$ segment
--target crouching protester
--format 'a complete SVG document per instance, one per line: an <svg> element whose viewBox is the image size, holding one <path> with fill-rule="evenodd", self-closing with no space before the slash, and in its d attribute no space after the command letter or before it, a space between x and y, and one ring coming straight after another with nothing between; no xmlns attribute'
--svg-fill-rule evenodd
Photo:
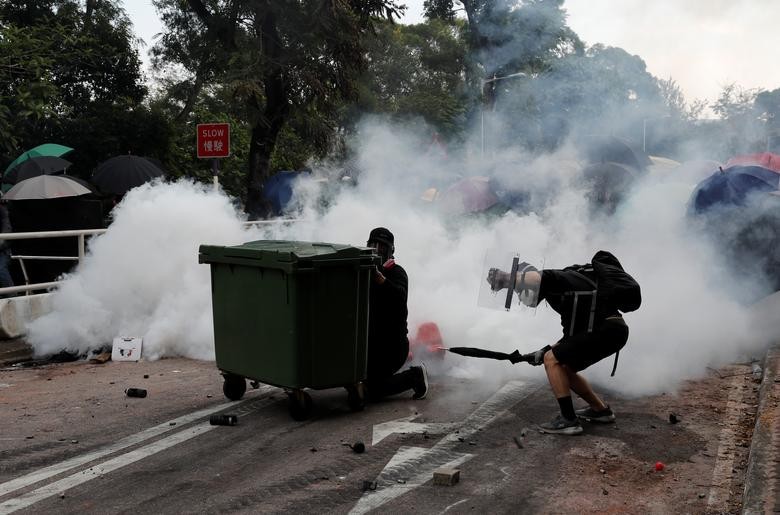
<svg viewBox="0 0 780 515"><path fill-rule="evenodd" d="M384 264L373 271L371 284L369 290L369 308L367 386L369 399L373 401L409 390L413 390L413 399L422 399L426 397L428 390L427 372L424 365L410 367L406 370L399 372L407 360L409 353L409 346L407 321L408 313L407 305L408 277L405 270L394 261L394 235L385 227L377 227L370 232L367 245L374 248Z"/></svg>
<svg viewBox="0 0 780 515"><path fill-rule="evenodd" d="M571 435L583 433L580 419L592 422L611 423L615 421L615 413L595 392L580 372L607 357L615 355L612 376L617 366L619 352L627 342L629 329L620 313L637 309L641 302L640 288L634 279L624 271L616 257L605 251L598 251L589 264L571 266L561 269L545 269L541 271L526 263L520 264L512 281L512 274L492 268L487 278L493 290L513 287L523 305L534 307L544 300L560 315L563 337L551 346L546 346L532 354L531 365L544 365L548 380L560 407L560 414L551 421L539 426L544 433ZM572 391L588 403L587 407L575 411L571 395Z"/></svg>

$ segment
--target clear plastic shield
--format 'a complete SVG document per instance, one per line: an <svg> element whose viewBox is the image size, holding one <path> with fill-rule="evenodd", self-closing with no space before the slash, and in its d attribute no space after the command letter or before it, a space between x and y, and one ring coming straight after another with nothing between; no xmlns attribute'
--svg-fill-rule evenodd
<svg viewBox="0 0 780 515"><path fill-rule="evenodd" d="M525 260L517 253L488 251L485 257L478 298L477 302L478 306L496 310L504 310L508 311L514 306L521 306L534 309L538 304L538 295L541 283L541 267L536 266ZM535 262L541 263L540 259Z"/></svg>

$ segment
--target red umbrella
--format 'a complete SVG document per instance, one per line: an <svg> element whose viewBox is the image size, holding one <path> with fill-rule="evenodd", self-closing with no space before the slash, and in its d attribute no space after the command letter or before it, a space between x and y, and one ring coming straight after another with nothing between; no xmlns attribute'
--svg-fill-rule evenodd
<svg viewBox="0 0 780 515"><path fill-rule="evenodd" d="M438 200L445 210L451 213L472 213L484 211L496 204L499 200L495 193L491 190L488 177L477 176L463 179L457 182L448 188L439 195Z"/></svg>
<svg viewBox="0 0 780 515"><path fill-rule="evenodd" d="M776 172L780 172L780 155L767 152L761 153L735 156L726 163L725 168L737 165L746 166L760 166L764 168L770 169Z"/></svg>

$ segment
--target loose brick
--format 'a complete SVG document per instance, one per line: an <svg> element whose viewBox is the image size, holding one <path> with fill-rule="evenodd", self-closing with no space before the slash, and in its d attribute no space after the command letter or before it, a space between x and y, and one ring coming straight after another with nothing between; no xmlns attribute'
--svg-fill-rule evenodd
<svg viewBox="0 0 780 515"><path fill-rule="evenodd" d="M434 481L434 485L450 486L454 485L459 482L460 471L458 469L450 468L440 468L435 470L433 474Z"/></svg>

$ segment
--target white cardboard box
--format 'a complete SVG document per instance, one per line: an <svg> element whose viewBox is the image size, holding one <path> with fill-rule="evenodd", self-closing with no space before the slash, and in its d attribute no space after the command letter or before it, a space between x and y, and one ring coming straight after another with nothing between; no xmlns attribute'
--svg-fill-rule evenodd
<svg viewBox="0 0 780 515"><path fill-rule="evenodd" d="M138 337L116 337L113 341L111 361L137 361L140 359L142 348L142 338Z"/></svg>

